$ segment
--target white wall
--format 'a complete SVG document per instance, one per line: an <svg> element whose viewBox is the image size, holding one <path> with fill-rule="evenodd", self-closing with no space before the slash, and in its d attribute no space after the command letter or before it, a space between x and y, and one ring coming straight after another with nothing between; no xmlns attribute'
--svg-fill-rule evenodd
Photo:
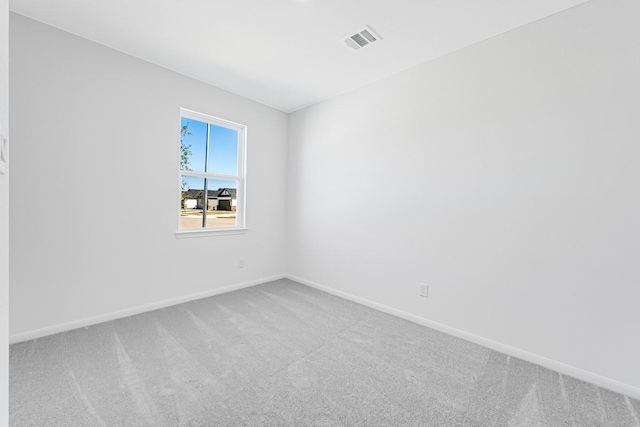
<svg viewBox="0 0 640 427"><path fill-rule="evenodd" d="M288 118L286 114L26 18L11 13L11 112L12 140L11 217L11 335L17 335L135 307L246 282L256 281L284 274L284 215ZM180 106L248 125L247 219L249 234L188 239L175 239L179 184L177 175ZM245 259L245 269L238 269L238 259Z"/></svg>
<svg viewBox="0 0 640 427"><path fill-rule="evenodd" d="M297 112L290 116L288 270L293 276L562 363L639 388L640 261L640 2L596 0L470 47L360 89ZM417 283L430 283L430 299L419 298Z"/></svg>
<svg viewBox="0 0 640 427"><path fill-rule="evenodd" d="M9 178L8 173L0 176L0 425L6 425L8 421L8 345L9 273ZM4 135L8 136L9 125L8 114L9 107L8 56L9 41L8 18L8 0L0 0L0 127Z"/></svg>

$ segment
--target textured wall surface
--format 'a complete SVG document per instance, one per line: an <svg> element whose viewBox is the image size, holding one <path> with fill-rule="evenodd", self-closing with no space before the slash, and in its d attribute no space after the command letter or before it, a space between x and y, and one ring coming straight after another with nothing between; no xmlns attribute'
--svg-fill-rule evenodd
<svg viewBox="0 0 640 427"><path fill-rule="evenodd" d="M11 18L11 123L15 127L12 182L11 287L11 331L12 335L260 279L284 274L285 192L287 133L287 115L281 112L12 13ZM186 239L176 239L177 220L180 107L248 125L247 188L247 234ZM238 269L238 259L245 259L245 269Z"/></svg>
<svg viewBox="0 0 640 427"><path fill-rule="evenodd" d="M637 118L640 107L640 2L632 0L614 2L595 0L293 114L290 118L288 256L288 272L297 277L630 385L640 388L640 371L637 364L640 287L640 186L640 123ZM430 284L430 298L418 298L418 282Z"/></svg>

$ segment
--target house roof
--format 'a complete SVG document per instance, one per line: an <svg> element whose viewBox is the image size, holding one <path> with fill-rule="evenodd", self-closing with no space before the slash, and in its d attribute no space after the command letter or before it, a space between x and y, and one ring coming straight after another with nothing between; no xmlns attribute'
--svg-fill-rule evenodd
<svg viewBox="0 0 640 427"><path fill-rule="evenodd" d="M232 199L236 199L237 189L233 188L219 188L215 190L208 189L207 196L208 199L216 199L222 197L231 197ZM186 198L195 199L202 198L204 190L202 189L190 189L182 192Z"/></svg>

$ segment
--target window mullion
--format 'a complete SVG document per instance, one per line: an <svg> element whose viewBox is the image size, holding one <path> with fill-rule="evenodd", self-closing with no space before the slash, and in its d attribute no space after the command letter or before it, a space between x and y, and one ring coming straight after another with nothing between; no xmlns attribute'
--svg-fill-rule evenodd
<svg viewBox="0 0 640 427"><path fill-rule="evenodd" d="M206 178L204 179L203 202L203 209L202 224L202 228L206 228L207 215L208 205L208 179ZM210 125L208 122L207 125L206 139L205 150L204 169L205 175L208 171L208 154L210 142Z"/></svg>

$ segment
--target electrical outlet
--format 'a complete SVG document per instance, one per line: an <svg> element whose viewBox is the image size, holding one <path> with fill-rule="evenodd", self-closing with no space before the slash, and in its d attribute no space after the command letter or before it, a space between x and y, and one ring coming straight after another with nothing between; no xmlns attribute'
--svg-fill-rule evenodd
<svg viewBox="0 0 640 427"><path fill-rule="evenodd" d="M238 267L239 269L243 269L245 267L245 263L244 259L239 259L238 262Z"/></svg>
<svg viewBox="0 0 640 427"><path fill-rule="evenodd" d="M421 283L419 285L419 296L427 298L429 297L429 287L427 284Z"/></svg>

